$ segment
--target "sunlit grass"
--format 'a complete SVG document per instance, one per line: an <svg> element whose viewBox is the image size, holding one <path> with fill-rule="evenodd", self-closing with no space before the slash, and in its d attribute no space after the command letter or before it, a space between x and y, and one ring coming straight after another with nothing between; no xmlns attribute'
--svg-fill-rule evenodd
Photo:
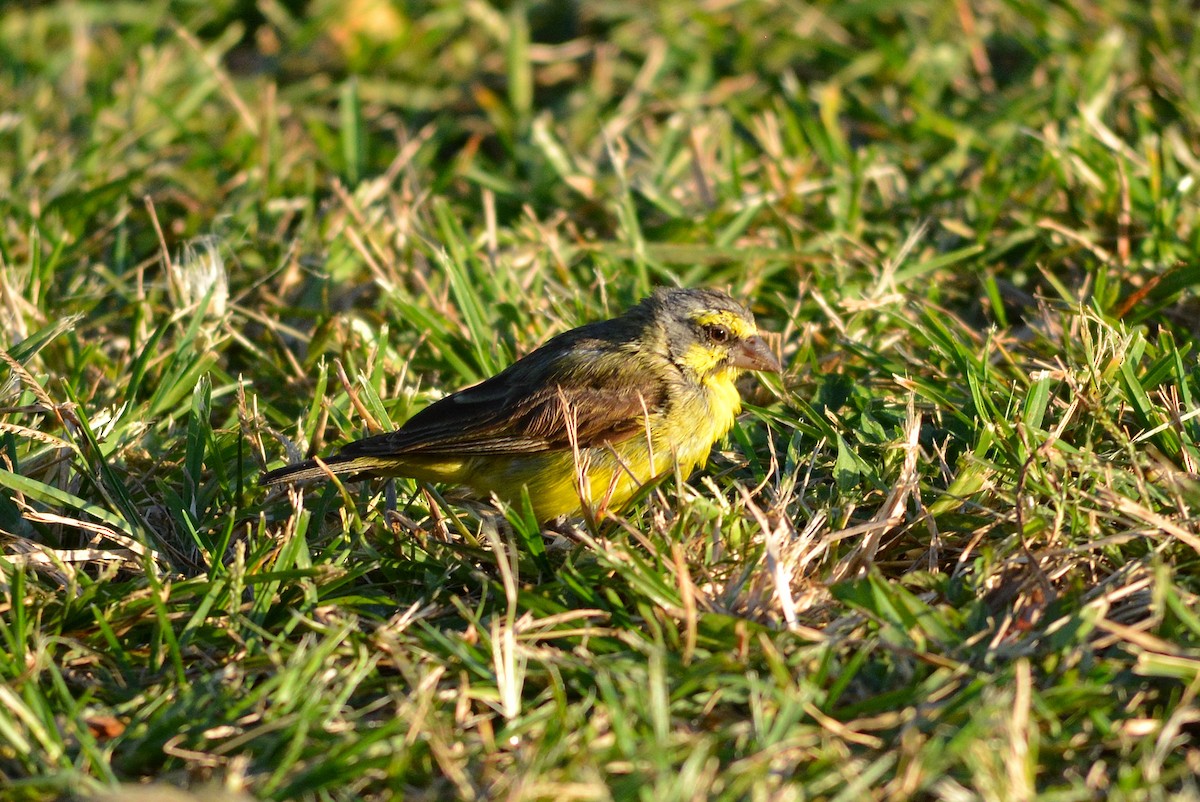
<svg viewBox="0 0 1200 802"><path fill-rule="evenodd" d="M1162 799L1196 794L1195 692L1200 670L1200 495L1196 132L1200 127L1192 12L1170 4L997 5L921 2L894 13L875 4L513 5L447 2L423 11L368 1L296 11L291 4L41 4L0 16L0 245L0 798L47 799L151 782L273 799L493 798ZM524 512L408 481L306 487L303 496L258 488L259 472L401 422L440 395L484 378L564 329L617 313L658 284L721 286L749 302L785 360L784 376L746 382L747 413L702 473L656 485L622 515L541 531Z"/></svg>

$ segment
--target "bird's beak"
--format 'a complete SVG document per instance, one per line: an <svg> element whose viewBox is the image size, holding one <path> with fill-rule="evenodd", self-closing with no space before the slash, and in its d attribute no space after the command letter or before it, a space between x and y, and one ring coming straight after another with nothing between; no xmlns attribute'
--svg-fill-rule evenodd
<svg viewBox="0 0 1200 802"><path fill-rule="evenodd" d="M759 336L753 336L741 342L733 349L731 362L732 366L740 369L778 373L782 373L782 367L778 359L772 352L765 341Z"/></svg>

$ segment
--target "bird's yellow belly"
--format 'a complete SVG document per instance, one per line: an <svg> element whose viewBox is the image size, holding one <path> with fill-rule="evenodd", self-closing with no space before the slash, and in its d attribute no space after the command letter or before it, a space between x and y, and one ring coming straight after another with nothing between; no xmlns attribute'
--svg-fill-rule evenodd
<svg viewBox="0 0 1200 802"><path fill-rule="evenodd" d="M577 456L569 451L506 459L507 464L497 463L477 476L476 489L494 493L513 503L519 503L522 489L527 487L535 515L541 521L564 515L578 514L585 505L592 511L618 508L632 497L642 485L672 469L673 463L669 452L653 451L647 448L643 437L638 442L626 441L611 447L583 449ZM680 460L680 469L686 475L696 465Z"/></svg>
<svg viewBox="0 0 1200 802"><path fill-rule="evenodd" d="M670 412L650 418L646 434L640 434L613 445L583 449L577 455L569 451L520 456L478 458L475 465L446 480L464 483L483 493L494 493L512 503L520 503L522 487L527 488L537 520L579 513L585 505L593 511L619 508L649 481L677 470L684 479L707 460L712 445L727 433L740 409L740 399L731 378L724 381L715 380L702 391L684 396Z"/></svg>

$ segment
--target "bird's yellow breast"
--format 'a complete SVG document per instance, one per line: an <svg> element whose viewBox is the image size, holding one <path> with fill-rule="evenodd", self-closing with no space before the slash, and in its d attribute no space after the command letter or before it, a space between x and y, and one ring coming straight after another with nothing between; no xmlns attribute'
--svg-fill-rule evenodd
<svg viewBox="0 0 1200 802"><path fill-rule="evenodd" d="M482 493L494 493L514 504L520 501L522 488L527 488L537 519L546 520L565 514L577 514L585 504L593 510L618 508L649 481L677 470L685 478L708 458L712 445L729 431L742 406L734 381L737 372L730 370L717 373L701 384L677 388L669 407L648 415L646 431L615 444L582 449L577 454L571 450L519 456L480 456L455 463L454 470L430 472L426 478L465 484Z"/></svg>

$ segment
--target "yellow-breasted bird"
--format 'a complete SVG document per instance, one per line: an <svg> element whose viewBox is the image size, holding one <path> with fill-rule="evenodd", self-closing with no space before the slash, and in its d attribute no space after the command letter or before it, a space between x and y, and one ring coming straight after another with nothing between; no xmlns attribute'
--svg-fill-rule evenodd
<svg viewBox="0 0 1200 802"><path fill-rule="evenodd" d="M618 507L647 482L678 468L683 477L706 460L713 444L728 432L742 406L735 380L743 370L780 372L780 363L758 334L753 314L723 292L699 289L659 289L618 317L577 327L553 338L494 377L444 397L417 413L396 431L350 442L335 456L293 464L263 474L260 483L270 485L345 474L412 477L421 481L454 483L517 503L525 486L539 521L582 511Z"/></svg>

